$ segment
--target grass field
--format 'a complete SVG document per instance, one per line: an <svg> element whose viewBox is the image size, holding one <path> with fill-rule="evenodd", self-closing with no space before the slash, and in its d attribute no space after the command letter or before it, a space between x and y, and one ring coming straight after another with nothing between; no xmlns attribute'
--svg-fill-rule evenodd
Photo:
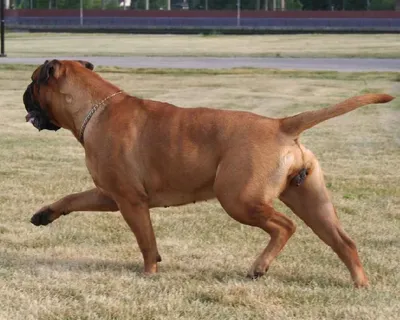
<svg viewBox="0 0 400 320"><path fill-rule="evenodd" d="M25 111L22 101L22 95L34 67L0 66L0 182L0 319L295 319L398 319L400 312L398 296L400 289L399 263L400 259L400 101L396 100L386 105L368 106L320 125L303 134L302 142L316 153L325 171L326 181L345 229L357 243L371 286L368 290L354 290L347 270L337 257L302 222L279 203L277 207L292 217L298 226L297 232L263 278L257 281L247 280L244 275L255 257L267 243L268 238L263 231L242 225L229 218L215 201L174 208L152 210L152 217L163 261L158 275L148 278L141 276L142 259L134 238L119 213L75 213L60 219L48 226L37 228L29 223L30 216L43 205L69 193L84 190L93 186L85 168L83 150L68 132L38 132L24 121ZM293 72L275 72L264 70L208 71L126 70L102 69L102 75L134 95L167 101L183 106L211 106L219 108L249 110L263 115L282 116L324 106L365 91L376 91L397 94L400 89L399 77L395 74L352 74Z"/></svg>
<svg viewBox="0 0 400 320"><path fill-rule="evenodd" d="M126 35L102 34L59 34L51 33L47 34L7 33L6 38L6 49L8 56L12 57L72 55L77 56L87 55L92 56L215 56L292 57L353 57L400 58L400 34L367 34L329 35L325 34L289 35L263 35L239 36L215 35L211 36L195 35Z"/></svg>

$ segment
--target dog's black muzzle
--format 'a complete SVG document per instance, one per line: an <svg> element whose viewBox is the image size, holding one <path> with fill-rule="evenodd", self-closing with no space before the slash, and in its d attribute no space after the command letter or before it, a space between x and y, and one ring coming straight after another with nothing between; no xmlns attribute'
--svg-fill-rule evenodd
<svg viewBox="0 0 400 320"><path fill-rule="evenodd" d="M57 131L60 127L52 123L46 111L42 109L38 103L34 100L33 91L33 82L27 88L23 96L23 100L26 110L28 113L26 116L26 121L29 122L36 128L40 131L44 129Z"/></svg>

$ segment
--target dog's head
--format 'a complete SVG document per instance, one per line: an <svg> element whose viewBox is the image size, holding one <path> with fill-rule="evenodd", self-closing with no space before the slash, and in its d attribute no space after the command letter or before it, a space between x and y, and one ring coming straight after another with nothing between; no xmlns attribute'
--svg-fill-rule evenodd
<svg viewBox="0 0 400 320"><path fill-rule="evenodd" d="M77 68L88 69L93 70L94 66L89 62L79 60L75 61L46 60L43 64L38 67L33 73L31 78L32 82L28 86L23 96L23 101L27 112L26 121L29 122L40 131L44 129L57 131L62 125L62 120L65 110L66 105L71 102L71 96L70 92L72 88L70 84L76 74ZM70 82L67 78L72 78Z"/></svg>

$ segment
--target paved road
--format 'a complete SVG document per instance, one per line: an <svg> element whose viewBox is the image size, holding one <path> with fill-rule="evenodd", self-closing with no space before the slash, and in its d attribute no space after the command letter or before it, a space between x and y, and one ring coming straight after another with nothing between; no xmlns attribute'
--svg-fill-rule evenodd
<svg viewBox="0 0 400 320"><path fill-rule="evenodd" d="M31 64L35 65L40 64L46 59L58 58L59 59L76 59L87 60L98 66L110 66L134 68L163 68L212 69L235 68L245 67L262 68L270 68L288 70L309 70L346 71L350 72L359 71L391 71L400 72L400 59L380 59L340 58L266 58L244 57L229 58L197 57L65 57L31 58L21 58L7 57L5 58L0 58L0 64Z"/></svg>

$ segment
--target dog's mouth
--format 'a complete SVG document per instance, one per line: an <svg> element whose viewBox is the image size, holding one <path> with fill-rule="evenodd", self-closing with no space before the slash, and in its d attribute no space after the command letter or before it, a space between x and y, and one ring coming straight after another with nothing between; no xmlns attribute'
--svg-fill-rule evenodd
<svg viewBox="0 0 400 320"><path fill-rule="evenodd" d="M44 129L49 130L57 131L60 127L52 123L46 111L40 107L38 103L34 101L33 92L33 82L27 88L23 96L23 100L26 110L29 113L25 117L26 122L30 123L36 128L40 131Z"/></svg>
<svg viewBox="0 0 400 320"><path fill-rule="evenodd" d="M35 118L34 115L33 115L30 113L28 113L25 118L27 123L28 122L29 122L34 125Z"/></svg>
<svg viewBox="0 0 400 320"><path fill-rule="evenodd" d="M43 129L41 125L40 117L36 116L34 111L30 111L25 117L26 121L27 122L31 123L34 127L38 129L39 131Z"/></svg>

